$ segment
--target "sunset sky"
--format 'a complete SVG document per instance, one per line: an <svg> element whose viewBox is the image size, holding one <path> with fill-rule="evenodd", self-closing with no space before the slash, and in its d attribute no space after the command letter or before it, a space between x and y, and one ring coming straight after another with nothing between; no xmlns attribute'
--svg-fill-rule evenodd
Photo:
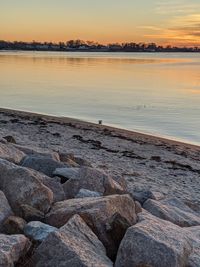
<svg viewBox="0 0 200 267"><path fill-rule="evenodd" d="M200 0L142 0L138 1L130 0L103 0L99 1L95 0L6 0L0 0L0 39L6 40L41 41L51 41L55 42L73 39L94 40L102 43L134 41L137 42L155 42L160 44L183 45L200 45Z"/></svg>

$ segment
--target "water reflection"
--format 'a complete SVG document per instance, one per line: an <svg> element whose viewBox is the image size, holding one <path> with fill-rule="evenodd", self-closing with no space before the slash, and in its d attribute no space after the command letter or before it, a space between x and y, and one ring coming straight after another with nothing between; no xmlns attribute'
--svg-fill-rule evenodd
<svg viewBox="0 0 200 267"><path fill-rule="evenodd" d="M199 123L200 109L200 54L141 54L123 53L117 54L113 53L62 53L0 52L0 91L1 95L0 106L19 109L80 118L95 121L102 119L106 123L134 130L146 131L167 136L172 136L192 142L200 142L200 127Z"/></svg>

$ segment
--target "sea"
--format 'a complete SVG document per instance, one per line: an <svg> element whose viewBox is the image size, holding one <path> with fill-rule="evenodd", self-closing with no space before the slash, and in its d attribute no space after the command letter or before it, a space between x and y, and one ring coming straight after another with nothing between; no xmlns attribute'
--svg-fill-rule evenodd
<svg viewBox="0 0 200 267"><path fill-rule="evenodd" d="M33 52L11 51L0 51L0 107L33 112L74 118L97 123L101 119L103 124L181 141L194 144L200 145L200 53L125 53L61 52Z"/></svg>

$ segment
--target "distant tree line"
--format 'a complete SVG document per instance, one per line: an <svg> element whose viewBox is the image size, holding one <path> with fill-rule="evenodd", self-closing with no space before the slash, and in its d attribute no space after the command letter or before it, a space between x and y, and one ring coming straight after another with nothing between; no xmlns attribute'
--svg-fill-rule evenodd
<svg viewBox="0 0 200 267"><path fill-rule="evenodd" d="M16 41L12 42L0 40L0 50L12 50L35 51L82 51L105 52L200 52L200 46L196 47L183 47L165 46L161 46L154 43L136 43L132 42L128 43L113 43L105 45L97 43L92 41L72 40L65 42L54 43L50 42L35 42L37 41L30 42L26 42Z"/></svg>

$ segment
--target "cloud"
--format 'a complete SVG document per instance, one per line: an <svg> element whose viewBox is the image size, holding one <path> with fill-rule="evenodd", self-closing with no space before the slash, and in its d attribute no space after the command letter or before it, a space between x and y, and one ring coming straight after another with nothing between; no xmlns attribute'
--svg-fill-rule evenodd
<svg viewBox="0 0 200 267"><path fill-rule="evenodd" d="M150 26L145 25L143 26L139 26L136 28L147 30L158 31L162 30L162 28L154 26L148 25Z"/></svg>
<svg viewBox="0 0 200 267"><path fill-rule="evenodd" d="M167 14L186 14L195 12L198 7L199 9L199 4L192 3L188 3L188 0L181 0L167 1L165 0L161 2L157 2L155 8L156 13L163 15Z"/></svg>
<svg viewBox="0 0 200 267"><path fill-rule="evenodd" d="M145 34L145 37L157 39L159 41L165 43L173 43L179 45L195 45L200 46L200 4L189 3L185 0L165 1L165 0L157 3L156 8L156 12L159 12L163 14L171 13L167 15L169 16L164 16L163 19L164 22L162 27L156 29L155 27L152 33L153 27L150 26L149 29L148 34ZM148 27L145 28L148 30Z"/></svg>

